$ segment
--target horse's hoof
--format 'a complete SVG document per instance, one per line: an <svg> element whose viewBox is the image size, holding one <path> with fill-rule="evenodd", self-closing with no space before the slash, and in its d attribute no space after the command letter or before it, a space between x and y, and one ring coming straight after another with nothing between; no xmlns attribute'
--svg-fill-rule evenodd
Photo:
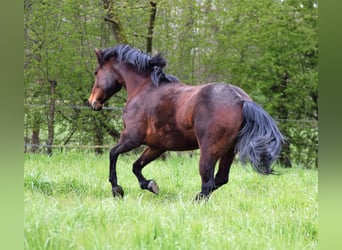
<svg viewBox="0 0 342 250"><path fill-rule="evenodd" d="M148 184L147 189L153 193L158 195L159 193L159 188L157 184L154 180L150 180Z"/></svg>
<svg viewBox="0 0 342 250"><path fill-rule="evenodd" d="M123 198L124 194L124 192L121 186L118 185L112 188L112 192L114 197Z"/></svg>
<svg viewBox="0 0 342 250"><path fill-rule="evenodd" d="M209 200L209 195L206 195L200 192L200 193L197 194L194 201L196 202L207 201Z"/></svg>

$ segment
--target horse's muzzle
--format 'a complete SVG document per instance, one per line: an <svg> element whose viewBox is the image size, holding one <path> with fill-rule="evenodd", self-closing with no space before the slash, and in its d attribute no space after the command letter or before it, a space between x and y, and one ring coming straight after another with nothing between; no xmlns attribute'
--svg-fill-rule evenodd
<svg viewBox="0 0 342 250"><path fill-rule="evenodd" d="M96 101L89 101L89 104L92 109L96 111L98 111L102 110L103 106L100 102Z"/></svg>

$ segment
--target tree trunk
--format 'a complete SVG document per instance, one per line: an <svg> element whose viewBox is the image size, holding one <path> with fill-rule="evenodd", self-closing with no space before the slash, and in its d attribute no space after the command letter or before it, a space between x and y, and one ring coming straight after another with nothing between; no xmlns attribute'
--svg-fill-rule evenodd
<svg viewBox="0 0 342 250"><path fill-rule="evenodd" d="M282 153L280 155L279 160L281 164L281 166L287 168L291 168L292 166L292 164L290 158L290 146L289 142L285 142L282 148Z"/></svg>
<svg viewBox="0 0 342 250"><path fill-rule="evenodd" d="M150 20L149 19L148 33L146 39L146 52L151 53L152 53L153 34L155 20L157 9L157 3L153 1L149 1L150 5L151 5Z"/></svg>
<svg viewBox="0 0 342 250"><path fill-rule="evenodd" d="M52 80L48 82L50 82L50 102L49 113L48 124L48 128L47 153L48 155L52 155L52 148L54 137L54 127L55 109L55 90L57 83L56 81Z"/></svg>
<svg viewBox="0 0 342 250"><path fill-rule="evenodd" d="M97 124L96 128L95 126L95 130L94 145L97 146L103 146L104 140L104 135L102 130L102 126L101 128L100 124ZM103 148L99 147L94 149L95 154L103 154Z"/></svg>
<svg viewBox="0 0 342 250"><path fill-rule="evenodd" d="M40 142L39 136L40 138L40 114L36 112L34 112L33 117L32 131L32 135L31 139L32 143L31 152L35 153L38 150Z"/></svg>
<svg viewBox="0 0 342 250"><path fill-rule="evenodd" d="M110 27L113 34L117 43L123 44L127 43L127 39L123 29L119 18L117 14L114 5L115 7L115 1L113 0L102 0L103 3L105 14L104 20L107 22Z"/></svg>
<svg viewBox="0 0 342 250"><path fill-rule="evenodd" d="M275 86L271 89L276 93L281 93L281 99L279 100L279 104L277 107L277 111L279 115L279 118L286 120L288 119L288 111L285 105L284 104L289 101L286 99L288 98L286 93L285 90L286 90L289 78L288 72L285 71L283 75L280 76L280 84L276 86ZM286 168L290 168L292 167L292 163L290 159L290 142L286 141L282 147L282 151L279 157L279 160L282 166ZM286 132L287 129L284 125L283 130L280 126L281 131Z"/></svg>

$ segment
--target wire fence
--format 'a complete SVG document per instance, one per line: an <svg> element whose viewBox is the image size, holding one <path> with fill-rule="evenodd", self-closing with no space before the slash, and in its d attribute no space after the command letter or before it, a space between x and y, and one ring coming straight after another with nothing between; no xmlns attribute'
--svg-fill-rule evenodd
<svg viewBox="0 0 342 250"><path fill-rule="evenodd" d="M88 109L89 111L90 107L89 106L79 105L53 105L52 107L56 108L67 109ZM25 107L31 108L42 109L49 108L52 106L46 105L30 104L26 104ZM125 108L123 107L110 107L104 106L103 109L106 110L122 110Z"/></svg>
<svg viewBox="0 0 342 250"><path fill-rule="evenodd" d="M26 141L24 142L25 152L30 151L29 148L34 148L67 149L98 149L100 148L105 149L109 149L113 147L113 145L86 145L68 144L64 144L50 145L46 143L31 143ZM304 126L317 129L318 124L318 120L298 119L300 120L294 119L274 119L279 124L289 123L308 124ZM54 105L53 107L56 109L71 109L86 110L90 110L90 106L80 105ZM51 108L51 106L42 104L43 105L33 104L26 104L25 107L31 109L42 109ZM121 111L125 108L123 107L104 106L102 110L113 111ZM316 145L298 144L297 145L301 146L316 147Z"/></svg>
<svg viewBox="0 0 342 250"><path fill-rule="evenodd" d="M298 119L275 119L275 121L280 122L288 122L303 123L307 123L318 124L318 121L316 120ZM89 110L90 108L89 106L77 105L56 105L52 106L55 108L68 109L85 109ZM27 104L24 106L31 108L43 109L49 107L50 109L50 106L46 105L39 105L31 104ZM106 110L122 110L125 108L123 107L111 107L105 106L101 109Z"/></svg>

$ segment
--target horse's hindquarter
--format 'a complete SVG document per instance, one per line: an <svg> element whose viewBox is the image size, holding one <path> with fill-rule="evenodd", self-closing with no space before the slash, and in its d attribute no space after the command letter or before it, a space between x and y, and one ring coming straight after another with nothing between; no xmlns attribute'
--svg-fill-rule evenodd
<svg viewBox="0 0 342 250"><path fill-rule="evenodd" d="M242 108L243 101L248 99L244 92L237 91L239 88L231 85L214 83L205 85L198 94L198 96L193 114L194 128L201 148L208 151L207 146L210 150L210 153L218 156L223 154L229 150L232 146L237 137L243 121Z"/></svg>

